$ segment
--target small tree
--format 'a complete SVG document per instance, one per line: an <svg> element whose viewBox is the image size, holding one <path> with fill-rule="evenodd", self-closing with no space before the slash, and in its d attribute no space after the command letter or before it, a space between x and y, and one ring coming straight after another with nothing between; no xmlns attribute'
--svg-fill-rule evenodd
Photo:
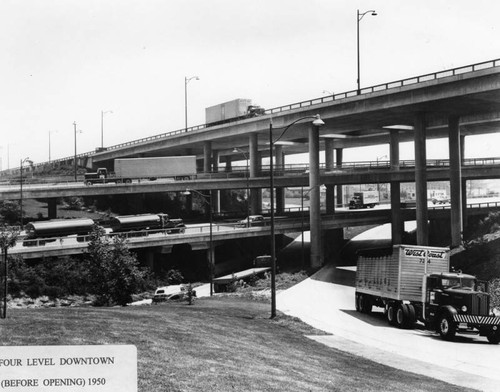
<svg viewBox="0 0 500 392"><path fill-rule="evenodd" d="M102 305L118 304L123 306L132 301L132 294L136 293L144 284L145 272L139 269L139 264L135 255L130 252L125 239L119 236L114 237L113 242L104 236L104 229L96 225L90 235L87 260L89 267L89 279L94 292L98 297L98 303Z"/></svg>
<svg viewBox="0 0 500 392"><path fill-rule="evenodd" d="M0 228L0 247L2 251L3 259L3 274L4 286L3 284L4 292L4 300L2 318L6 318L7 307L8 285L8 248L9 248L15 245L20 231L16 228L3 225Z"/></svg>
<svg viewBox="0 0 500 392"><path fill-rule="evenodd" d="M7 200L0 202L0 223L13 225L20 221L20 206L18 202Z"/></svg>

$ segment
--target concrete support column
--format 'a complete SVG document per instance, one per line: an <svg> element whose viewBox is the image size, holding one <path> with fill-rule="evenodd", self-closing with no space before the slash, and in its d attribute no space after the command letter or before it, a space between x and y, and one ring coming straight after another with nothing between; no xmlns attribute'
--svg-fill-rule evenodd
<svg viewBox="0 0 500 392"><path fill-rule="evenodd" d="M212 171L216 173L219 171L219 151L213 150L212 155Z"/></svg>
<svg viewBox="0 0 500 392"><path fill-rule="evenodd" d="M401 244L404 230L404 221L401 215L400 188L400 181L393 181L390 183L391 205L391 234L392 244ZM390 136L390 158L391 170L399 170L400 166L399 145L399 131L395 130L392 130Z"/></svg>
<svg viewBox="0 0 500 392"><path fill-rule="evenodd" d="M336 164L337 168L341 168L342 167L343 159L343 148L337 148L335 149L336 153ZM341 205L341 207L344 203L343 196L343 185L341 184L337 184L337 205Z"/></svg>
<svg viewBox="0 0 500 392"><path fill-rule="evenodd" d="M281 145L274 145L275 157L275 173L282 173L284 166L284 158L283 149ZM285 205L285 190L282 186L278 188L275 188L276 202L276 213L283 213Z"/></svg>
<svg viewBox="0 0 500 392"><path fill-rule="evenodd" d="M250 178L257 177L259 173L261 165L261 157L258 150L258 134L254 133L249 135L249 172ZM250 189L250 209L252 214L259 214L262 210L262 189Z"/></svg>
<svg viewBox="0 0 500 392"><path fill-rule="evenodd" d="M462 183L462 226L463 228L467 226L468 222L467 213L467 180L463 180ZM465 135L460 135L460 145L461 155L460 155L462 163L465 157Z"/></svg>
<svg viewBox="0 0 500 392"><path fill-rule="evenodd" d="M425 246L428 245L429 238L428 233L429 232L428 225L427 187L426 162L426 138L425 117L425 113L419 113L415 115L414 123L415 139L414 143L415 151L415 176L416 200L417 244Z"/></svg>
<svg viewBox="0 0 500 392"><path fill-rule="evenodd" d="M451 228L451 248L455 248L461 245L461 238L463 229L462 222L462 190L461 167L461 154L462 150L460 146L460 141L459 116L452 116L448 118L449 138L450 175L450 180Z"/></svg>
<svg viewBox="0 0 500 392"><path fill-rule="evenodd" d="M325 170L330 171L334 169L334 140L328 137L325 141ZM326 205L326 214L333 214L335 211L335 185L330 184L326 186L326 192L325 199Z"/></svg>
<svg viewBox="0 0 500 392"><path fill-rule="evenodd" d="M311 125L309 131L309 167L310 203L310 233L311 255L311 267L318 268L323 265L324 257L324 251L322 247L320 199L320 173L319 150L319 127Z"/></svg>
<svg viewBox="0 0 500 392"><path fill-rule="evenodd" d="M232 170L232 157L228 155L228 156L225 157L225 171L227 172L231 172Z"/></svg>
<svg viewBox="0 0 500 392"><path fill-rule="evenodd" d="M203 171L206 172L211 172L211 168L212 164L211 160L212 152L212 145L211 141L207 141L205 142L204 143L204 149L203 154L204 152L203 167Z"/></svg>
<svg viewBox="0 0 500 392"><path fill-rule="evenodd" d="M152 271L154 271L154 251L152 250L147 250L145 253L145 263L148 268Z"/></svg>
<svg viewBox="0 0 500 392"><path fill-rule="evenodd" d="M220 191L218 190L211 190L210 193L210 197L212 208L213 213L219 213L220 211Z"/></svg>
<svg viewBox="0 0 500 392"><path fill-rule="evenodd" d="M51 219L56 219L57 217L57 198L48 198L47 200L48 214L48 218Z"/></svg>

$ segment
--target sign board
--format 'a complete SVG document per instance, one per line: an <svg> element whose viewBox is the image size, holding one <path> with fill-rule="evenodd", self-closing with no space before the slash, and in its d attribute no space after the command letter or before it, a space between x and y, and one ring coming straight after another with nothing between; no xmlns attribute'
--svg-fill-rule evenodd
<svg viewBox="0 0 500 392"><path fill-rule="evenodd" d="M137 351L134 345L106 345L92 346L0 346L0 390L16 392L20 391L27 392L59 391L106 392L118 391L123 392L137 392Z"/></svg>

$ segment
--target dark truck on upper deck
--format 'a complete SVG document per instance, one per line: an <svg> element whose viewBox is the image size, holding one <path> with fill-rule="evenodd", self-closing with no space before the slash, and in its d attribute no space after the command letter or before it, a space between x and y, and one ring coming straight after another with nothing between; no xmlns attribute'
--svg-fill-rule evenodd
<svg viewBox="0 0 500 392"><path fill-rule="evenodd" d="M411 328L417 320L423 322L427 329L436 330L444 340L453 340L456 333L476 333L487 338L490 343L497 345L500 341L500 318L493 315L490 308L490 300L486 282L479 282L474 276L457 272L449 272L449 249L433 247L406 245L396 245L390 249L379 249L365 250L358 253L355 300L356 310L365 313L371 313L373 306L384 308L389 324L402 328Z"/></svg>
<svg viewBox="0 0 500 392"><path fill-rule="evenodd" d="M146 179L151 180L155 180L158 178L173 178L176 180L187 180L196 177L196 156L175 156L173 157L158 157L115 159L114 164L114 173L109 173L106 168L99 168L96 172L86 173L84 181L86 185L113 183L124 183L129 184L136 180Z"/></svg>

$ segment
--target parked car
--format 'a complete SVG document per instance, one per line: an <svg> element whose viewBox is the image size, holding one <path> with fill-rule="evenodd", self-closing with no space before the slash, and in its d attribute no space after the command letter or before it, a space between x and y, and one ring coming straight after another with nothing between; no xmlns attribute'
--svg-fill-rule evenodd
<svg viewBox="0 0 500 392"><path fill-rule="evenodd" d="M170 300L182 300L187 299L188 293L187 287L184 285L173 285L169 286L165 286L157 288L153 297L152 302L154 304ZM196 297L196 290L193 290L193 296Z"/></svg>
<svg viewBox="0 0 500 392"><path fill-rule="evenodd" d="M251 215L246 218L237 222L237 226L242 227L246 227L247 225L252 226L261 226L265 225L265 220L263 216L261 215Z"/></svg>
<svg viewBox="0 0 500 392"><path fill-rule="evenodd" d="M435 204L445 204L450 202L450 198L446 196L442 195L431 198L433 199L432 200L432 203Z"/></svg>

